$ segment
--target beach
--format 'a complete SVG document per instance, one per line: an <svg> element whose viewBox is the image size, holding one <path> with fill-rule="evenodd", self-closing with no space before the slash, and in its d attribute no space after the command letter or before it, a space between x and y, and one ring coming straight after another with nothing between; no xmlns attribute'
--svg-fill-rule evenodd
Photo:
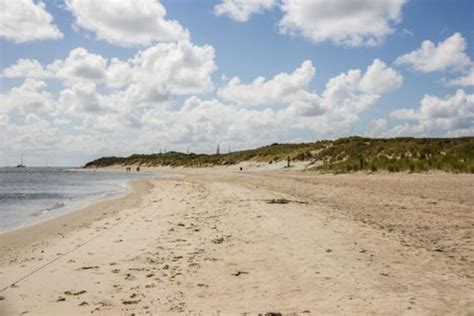
<svg viewBox="0 0 474 316"><path fill-rule="evenodd" d="M189 169L160 168L149 170L175 174L173 178L134 180L131 193L117 199L103 201L44 222L0 235L1 315L130 315L187 313L192 314L263 314L267 313L300 314L387 314L421 315L469 314L474 312L474 248L473 241L474 219L474 176L467 174L430 173L426 174L388 173L320 174L289 169L268 170L245 166L244 172L234 166L227 168Z"/></svg>

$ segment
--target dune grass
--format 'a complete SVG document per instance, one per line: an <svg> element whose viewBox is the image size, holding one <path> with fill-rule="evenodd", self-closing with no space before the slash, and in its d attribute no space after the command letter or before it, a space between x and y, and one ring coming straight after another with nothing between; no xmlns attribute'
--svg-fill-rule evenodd
<svg viewBox="0 0 474 316"><path fill-rule="evenodd" d="M104 157L90 162L85 165L86 168L116 165L125 165L188 167L209 167L221 165L233 165L245 161L254 161L271 163L279 161L286 161L289 156L291 161L308 161L308 170L323 172L342 173L361 171L416 172L424 172L432 170L437 170L449 172L474 173L474 137L450 138L403 138L375 139L359 137L350 137L333 140L325 140L312 143L290 144L274 144L254 149L222 154L188 154L177 152L168 152L164 154L155 154L143 155L135 154L128 157Z"/></svg>

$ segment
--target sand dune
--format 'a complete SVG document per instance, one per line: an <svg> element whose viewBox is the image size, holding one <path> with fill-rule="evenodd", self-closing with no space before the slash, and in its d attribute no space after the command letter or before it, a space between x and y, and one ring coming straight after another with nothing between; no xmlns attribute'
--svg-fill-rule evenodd
<svg viewBox="0 0 474 316"><path fill-rule="evenodd" d="M228 314L279 312L285 314L467 314L474 312L474 264L473 228L474 218L473 176L440 174L416 175L316 175L308 173L275 171L255 172L234 172L230 170L181 171L177 178L144 181L128 197L95 205L38 225L1 235L1 314L54 315L130 315L179 313Z"/></svg>

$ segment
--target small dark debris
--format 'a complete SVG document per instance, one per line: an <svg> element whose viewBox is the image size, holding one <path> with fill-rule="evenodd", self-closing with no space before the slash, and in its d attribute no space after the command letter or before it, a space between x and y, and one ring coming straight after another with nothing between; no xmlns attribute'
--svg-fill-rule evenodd
<svg viewBox="0 0 474 316"><path fill-rule="evenodd" d="M232 275L236 276L240 276L242 274L249 274L249 272L241 271L239 271L233 274Z"/></svg>
<svg viewBox="0 0 474 316"><path fill-rule="evenodd" d="M79 306L83 306L90 305L85 301L84 301L80 303Z"/></svg>
<svg viewBox="0 0 474 316"><path fill-rule="evenodd" d="M221 238L217 238L211 241L214 242L212 243L219 244L223 243L224 239L223 237L219 237Z"/></svg>
<svg viewBox="0 0 474 316"><path fill-rule="evenodd" d="M332 249L326 249L327 254L328 253L332 252Z"/></svg>
<svg viewBox="0 0 474 316"><path fill-rule="evenodd" d="M267 204L286 204L290 203L305 204L309 204L308 202L302 201L290 200L282 198L283 199L273 199L265 200Z"/></svg>
<svg viewBox="0 0 474 316"><path fill-rule="evenodd" d="M75 296L80 295L86 293L86 290L82 290L77 292L65 291L64 294L67 295L71 295Z"/></svg>
<svg viewBox="0 0 474 316"><path fill-rule="evenodd" d="M85 267L81 267L80 270L86 270L93 269L97 269L100 267L98 266L83 266Z"/></svg>
<svg viewBox="0 0 474 316"><path fill-rule="evenodd" d="M63 297L59 297L56 302L61 302L67 300Z"/></svg>
<svg viewBox="0 0 474 316"><path fill-rule="evenodd" d="M142 300L138 299L140 300L133 300L123 301L122 303L125 305L139 304L138 303Z"/></svg>

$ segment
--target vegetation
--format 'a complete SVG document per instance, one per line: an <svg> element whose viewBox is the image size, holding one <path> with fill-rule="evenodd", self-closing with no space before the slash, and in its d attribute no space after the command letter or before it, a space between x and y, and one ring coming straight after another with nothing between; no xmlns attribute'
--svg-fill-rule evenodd
<svg viewBox="0 0 474 316"><path fill-rule="evenodd" d="M439 170L449 172L474 173L474 137L452 138L408 138L374 139L358 137L349 137L332 141L326 140L312 143L292 144L274 144L250 150L239 151L225 154L201 154L173 152L162 154L140 155L136 154L125 158L119 157L106 157L95 160L86 164L86 168L116 165L168 166L201 167L207 167L219 165L231 165L246 161L269 162L286 161L288 156L293 161L307 161L308 169L323 172L343 173L360 171L417 172L423 172L431 170Z"/></svg>

